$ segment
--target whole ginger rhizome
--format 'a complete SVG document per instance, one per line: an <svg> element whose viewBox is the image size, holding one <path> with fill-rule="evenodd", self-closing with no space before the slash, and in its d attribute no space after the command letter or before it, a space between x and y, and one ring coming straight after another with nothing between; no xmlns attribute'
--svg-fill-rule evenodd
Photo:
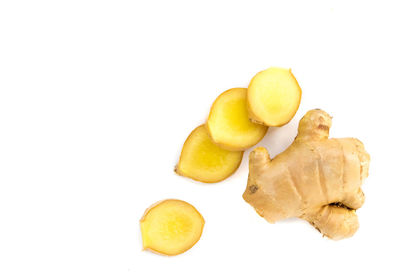
<svg viewBox="0 0 400 273"><path fill-rule="evenodd" d="M251 152L249 162L249 174L247 187L243 195L244 199L254 207L257 212L269 222L273 223L280 220L292 217L305 219L324 235L335 240L350 237L357 231L359 225L355 210L361 207L364 202L364 195L361 189L362 181L368 176L369 162L370 158L363 145L360 141L354 138L334 138L328 139L331 125L331 117L324 111L317 109L308 112L299 123L298 135L289 148L271 160L266 149L261 147L257 148Z"/></svg>

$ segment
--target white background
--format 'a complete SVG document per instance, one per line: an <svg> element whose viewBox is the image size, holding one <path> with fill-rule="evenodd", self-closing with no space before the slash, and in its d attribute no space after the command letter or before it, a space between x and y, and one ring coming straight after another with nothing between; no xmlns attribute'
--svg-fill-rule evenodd
<svg viewBox="0 0 400 273"><path fill-rule="evenodd" d="M0 1L0 272L234 272L364 272L399 272L399 133L400 50L399 33L400 23L398 1L172 1L30 1ZM238 171L228 179L218 184L203 184L175 175L173 171L184 141L193 128L204 122L213 101L221 92L233 87L246 87L254 74L271 66L291 67L303 90L303 98L295 118L285 127L270 130L260 145L266 146L273 156L285 149L295 137L298 121L310 108L322 108L333 116L332 137L357 137L363 141L372 158L369 177L363 185L367 202L358 212L360 228L353 238L335 242L323 237L307 223L299 220L288 220L273 225L266 222L241 197L246 185L248 169L248 150ZM202 213L206 221L202 238L191 250L179 256L165 257L142 250L139 221L145 209L153 203L166 198L178 198L191 203Z"/></svg>

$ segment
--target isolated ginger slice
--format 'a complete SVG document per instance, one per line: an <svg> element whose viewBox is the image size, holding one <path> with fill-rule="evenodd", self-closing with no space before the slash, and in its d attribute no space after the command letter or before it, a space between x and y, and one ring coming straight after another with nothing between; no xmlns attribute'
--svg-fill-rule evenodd
<svg viewBox="0 0 400 273"><path fill-rule="evenodd" d="M270 68L260 72L253 77L248 87L248 104L249 116L252 121L269 126L280 126L284 125L290 121L296 113L300 103L302 91L290 69L278 68Z"/></svg>
<svg viewBox="0 0 400 273"><path fill-rule="evenodd" d="M179 161L176 167L175 171L180 175L191 178L195 180L208 183L212 183L221 181L233 174L239 166L242 160L243 152L241 151L228 151L216 145L210 137L204 125L201 125L191 132L191 133L184 143Z"/></svg>
<svg viewBox="0 0 400 273"><path fill-rule="evenodd" d="M233 88L222 93L214 102L211 108L209 116L206 125L209 133L213 141L221 147L228 150L235 151L242 151L256 144L263 138L267 131L267 127L260 124L253 123L249 120L247 106L247 88Z"/></svg>
<svg viewBox="0 0 400 273"><path fill-rule="evenodd" d="M204 220L201 214L190 204L181 200L171 199L166 199L168 200L161 201L148 208L140 221L143 244L143 248L157 253L171 256L180 254L188 250L195 245L201 236L204 224Z"/></svg>

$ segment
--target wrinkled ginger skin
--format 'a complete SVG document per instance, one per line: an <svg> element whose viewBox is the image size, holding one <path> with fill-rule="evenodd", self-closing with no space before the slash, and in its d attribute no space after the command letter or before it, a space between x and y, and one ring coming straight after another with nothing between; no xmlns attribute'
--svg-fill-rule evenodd
<svg viewBox="0 0 400 273"><path fill-rule="evenodd" d="M252 151L249 157L249 174L247 187L243 195L244 199L254 207L257 212L269 222L273 223L280 220L293 217L305 219L324 235L335 240L351 237L357 230L359 225L355 210L361 207L364 202L364 195L361 189L362 182L368 175L370 157L359 140L352 138L334 138L328 139L331 125L331 117L324 111L317 109L308 112L299 123L298 135L289 148L271 160L266 149L259 147Z"/></svg>

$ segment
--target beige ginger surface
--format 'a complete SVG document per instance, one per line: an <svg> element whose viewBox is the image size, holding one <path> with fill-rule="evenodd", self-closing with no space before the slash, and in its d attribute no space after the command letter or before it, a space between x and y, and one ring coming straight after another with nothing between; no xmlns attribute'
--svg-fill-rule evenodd
<svg viewBox="0 0 400 273"><path fill-rule="evenodd" d="M361 189L362 182L368 176L369 162L370 158L363 145L360 141L354 138L328 138L331 125L331 117L324 111L317 109L308 112L300 121L297 136L293 143L283 152L271 160L267 150L261 147L255 149L250 153L248 185L242 197L254 207L257 212L269 222L273 223L280 220L293 217L305 219L324 235L335 240L350 237L356 232L359 226L358 219L355 211L364 204L364 195Z"/></svg>

